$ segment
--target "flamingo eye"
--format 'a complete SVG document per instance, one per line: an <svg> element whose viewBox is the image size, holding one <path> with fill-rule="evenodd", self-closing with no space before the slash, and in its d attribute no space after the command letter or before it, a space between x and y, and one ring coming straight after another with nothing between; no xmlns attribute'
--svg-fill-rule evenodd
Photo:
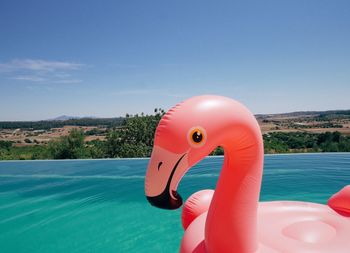
<svg viewBox="0 0 350 253"><path fill-rule="evenodd" d="M194 147L200 147L204 145L206 140L206 134L205 130L201 127L194 127L189 130L188 137L189 144Z"/></svg>

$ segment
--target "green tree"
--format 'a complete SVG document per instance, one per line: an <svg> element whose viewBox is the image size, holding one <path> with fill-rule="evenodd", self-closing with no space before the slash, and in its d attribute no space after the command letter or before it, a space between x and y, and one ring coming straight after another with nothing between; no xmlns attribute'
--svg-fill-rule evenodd
<svg viewBox="0 0 350 253"><path fill-rule="evenodd" d="M9 150L12 146L13 142L11 141L6 141L0 140L0 149L2 149Z"/></svg>
<svg viewBox="0 0 350 253"><path fill-rule="evenodd" d="M106 151L108 157L145 157L150 156L153 145L153 141L156 128L161 118L165 114L164 110L160 109L155 109L155 115L144 115L142 112L140 116L137 114L132 117L130 116L124 120L123 125L119 128L114 128L109 131L106 138Z"/></svg>
<svg viewBox="0 0 350 253"><path fill-rule="evenodd" d="M72 130L71 130L68 136L64 136L62 137L57 141L53 141L49 143L49 151L51 155L54 159L69 159L84 158L86 153L84 149L84 134L82 130L74 129Z"/></svg>
<svg viewBox="0 0 350 253"><path fill-rule="evenodd" d="M118 155L120 152L120 147L122 143L122 139L121 135L123 130L122 129L118 129L114 128L110 130L109 130L107 134L106 139L105 146L106 156L111 158L118 157Z"/></svg>

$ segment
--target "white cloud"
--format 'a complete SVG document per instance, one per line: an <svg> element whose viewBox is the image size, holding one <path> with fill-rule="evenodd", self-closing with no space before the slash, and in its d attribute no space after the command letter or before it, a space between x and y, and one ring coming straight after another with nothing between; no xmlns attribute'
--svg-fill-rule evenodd
<svg viewBox="0 0 350 253"><path fill-rule="evenodd" d="M69 70L76 70L86 65L83 64L67 62L59 61L49 61L37 59L14 59L10 61L5 63L0 63L0 70L10 72L23 70L34 71L52 72L56 71Z"/></svg>
<svg viewBox="0 0 350 253"><path fill-rule="evenodd" d="M0 72L6 75L10 79L31 82L63 83L78 83L83 81L79 79L72 78L72 73L77 71L87 66L84 64L71 62L57 61L52 61L37 59L14 59L7 62L0 63Z"/></svg>
<svg viewBox="0 0 350 253"><path fill-rule="evenodd" d="M26 75L28 76L24 75L20 75L22 76L17 76L11 77L11 79L18 80L26 81L39 82L40 82L48 80L42 77L36 76Z"/></svg>
<svg viewBox="0 0 350 253"><path fill-rule="evenodd" d="M67 78L71 77L71 74L59 72L58 73L54 73L54 76L60 78Z"/></svg>

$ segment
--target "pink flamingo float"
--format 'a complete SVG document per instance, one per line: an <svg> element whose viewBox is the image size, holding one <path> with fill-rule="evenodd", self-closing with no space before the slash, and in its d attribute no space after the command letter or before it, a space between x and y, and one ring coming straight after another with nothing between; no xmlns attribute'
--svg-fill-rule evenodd
<svg viewBox="0 0 350 253"><path fill-rule="evenodd" d="M167 209L176 209L182 205L182 198L177 192L177 187L181 179L189 169L218 146L223 147L225 153L224 162L215 191L205 190L194 193L185 203L182 214L182 223L185 230L179 252L251 253L350 253L350 186L346 187L330 199L327 205L313 203L288 201L258 202L263 170L263 142L259 126L254 116L241 104L231 99L218 96L197 96L177 105L164 115L157 127L152 154L148 167L145 180L145 194L152 205Z"/></svg>

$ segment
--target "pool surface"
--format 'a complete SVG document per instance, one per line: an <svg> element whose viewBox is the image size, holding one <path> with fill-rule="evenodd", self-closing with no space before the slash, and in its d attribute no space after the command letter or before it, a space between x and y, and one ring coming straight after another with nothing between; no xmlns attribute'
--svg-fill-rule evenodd
<svg viewBox="0 0 350 253"><path fill-rule="evenodd" d="M165 252L177 252L183 232L181 225L181 210L170 211L157 209L148 204L144 196L143 188L144 176L148 161L147 159L122 159L120 160L89 160L0 162L0 251L5 253L38 252ZM325 203L331 195L350 183L350 153L327 154L266 155L261 196L261 201L274 200L298 200ZM199 189L214 188L223 162L223 157L211 157L204 160L190 170L180 183L179 191L184 199Z"/></svg>

